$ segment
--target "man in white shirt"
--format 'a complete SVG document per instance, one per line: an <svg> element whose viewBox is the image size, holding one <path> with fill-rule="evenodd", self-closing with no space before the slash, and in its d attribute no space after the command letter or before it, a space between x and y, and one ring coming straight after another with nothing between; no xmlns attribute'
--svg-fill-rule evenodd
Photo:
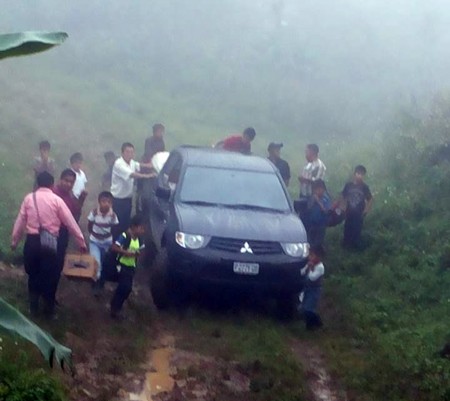
<svg viewBox="0 0 450 401"><path fill-rule="evenodd" d="M155 176L154 172L144 174L140 172L141 167L152 168L151 163L139 163L134 160L134 146L129 142L122 144L121 155L115 162L112 171L111 188L111 192L113 196L113 209L118 218L119 222L114 231L114 238L128 229L130 221L132 208L132 201L135 178L150 178Z"/></svg>
<svg viewBox="0 0 450 401"><path fill-rule="evenodd" d="M86 175L82 169L84 159L80 152L76 152L70 157L70 161L71 169L76 175L75 182L73 186L72 192L74 196L78 201L80 207L78 213L74 216L76 221L79 222L81 215L83 205L88 194L86 190L86 185L88 181Z"/></svg>
<svg viewBox="0 0 450 401"><path fill-rule="evenodd" d="M300 188L300 198L306 198L312 195L312 182L313 182L319 179L324 180L325 173L326 171L326 167L322 161L318 158L319 151L319 147L315 144L308 144L305 151L305 155L307 162L299 176Z"/></svg>

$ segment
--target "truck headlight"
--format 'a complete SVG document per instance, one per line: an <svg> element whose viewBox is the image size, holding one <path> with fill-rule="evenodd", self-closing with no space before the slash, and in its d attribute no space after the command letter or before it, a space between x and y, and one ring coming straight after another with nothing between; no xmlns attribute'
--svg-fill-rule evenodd
<svg viewBox="0 0 450 401"><path fill-rule="evenodd" d="M309 254L309 244L307 243L283 243L281 244L283 249L286 254L292 257L297 257L306 258Z"/></svg>
<svg viewBox="0 0 450 401"><path fill-rule="evenodd" d="M176 232L175 237L176 243L182 247L188 249L199 249L207 245L209 238L204 236L200 235L187 234L182 232Z"/></svg>

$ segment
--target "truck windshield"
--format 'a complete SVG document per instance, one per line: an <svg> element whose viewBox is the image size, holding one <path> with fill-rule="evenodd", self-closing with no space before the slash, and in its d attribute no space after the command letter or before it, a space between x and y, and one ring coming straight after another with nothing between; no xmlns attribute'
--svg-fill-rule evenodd
<svg viewBox="0 0 450 401"><path fill-rule="evenodd" d="M263 172L249 171L243 171L232 169L222 169L196 166L192 166L187 168L180 190L180 198L181 202L201 205L220 205L228 207L255 209L264 209L282 212L286 212L290 211L289 203L280 181L276 174Z"/></svg>

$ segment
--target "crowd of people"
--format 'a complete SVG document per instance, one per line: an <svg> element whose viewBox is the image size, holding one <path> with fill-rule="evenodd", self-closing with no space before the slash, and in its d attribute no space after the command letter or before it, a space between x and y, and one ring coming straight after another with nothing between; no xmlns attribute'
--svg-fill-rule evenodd
<svg viewBox="0 0 450 401"><path fill-rule="evenodd" d="M326 227L344 221L344 232L343 247L350 249L361 249L362 245L361 238L362 227L364 216L370 211L372 204L372 195L370 189L364 181L366 173L366 169L362 164L355 167L352 180L346 183L338 198L333 202L327 190L325 182L326 166L319 157L319 146L315 144L307 144L305 151L306 164L300 172L298 178L300 188L299 195L300 215L307 231L308 241L311 246L320 246L324 244ZM230 136L219 142L214 146L230 151L239 152L245 154L251 154L251 144L256 136L255 130L250 127L244 130L242 134ZM271 142L268 146L268 158L278 170L286 186L290 186L291 174L289 163L281 157L282 143Z"/></svg>
<svg viewBox="0 0 450 401"><path fill-rule="evenodd" d="M39 144L39 156L35 158L33 166L34 178L34 190L24 198L13 229L11 244L12 250L16 248L24 232L26 236L24 248L24 267L29 277L28 284L30 313L34 316L38 314L40 298L44 301L43 314L50 319L55 317L55 296L64 263L70 235L74 237L81 253L88 250L79 225L87 193L86 187L88 180L83 169L83 155L78 151L69 158L69 166L60 173L58 183L54 182L56 163L50 156L51 145L47 140ZM153 133L145 142L145 151L140 161L136 161L134 145L128 142L123 143L119 158L112 150L104 153L107 170L101 177L102 190L97 197L98 205L88 213L89 251L99 266L94 287L94 295L101 293L107 275L105 269L108 253L113 255L119 267L116 280L118 284L110 303L111 318L120 318L123 304L131 292L137 259L144 246L140 241L145 229L145 220L138 214L132 217L133 197L136 197L136 211L142 210L143 182L156 179L157 172L152 164L152 158L157 154L166 150L164 141L165 127L161 124L155 124L152 129ZM326 228L345 219L343 244L346 248L357 249L361 247L361 233L364 217L370 211L372 200L370 189L364 181L366 170L362 165L356 166L352 180L345 185L338 199L333 202L325 185L326 166L319 158L319 147L315 144L308 144L305 151L306 163L298 176L299 188L298 211L305 227L311 248L309 262L301 272L306 282L302 303L308 328L321 326L321 321L316 312L324 269L322 261ZM229 151L251 154L251 145L256 136L255 128L249 127L240 134L232 135L217 143L215 147ZM282 143L271 142L267 147L268 158L278 170L287 188L291 183L291 170L288 162L281 158Z"/></svg>
<svg viewBox="0 0 450 401"><path fill-rule="evenodd" d="M306 230L310 249L308 262L301 272L304 277L304 290L300 296L301 305L299 309L308 329L315 329L322 326L322 321L317 311L325 268L323 264L325 235L327 227L339 224L344 221L343 247L352 250L359 250L363 248L361 236L364 218L371 209L373 199L370 189L364 181L367 169L362 165L357 165L354 170L352 179L346 183L338 198L333 202L327 190L325 182L326 166L319 157L319 146L315 144L307 144L305 151L306 162L298 177L300 188L298 206L298 211ZM245 129L241 135L233 135L216 144L217 147L245 154L251 154L251 144L257 135L252 127ZM271 142L268 147L268 158L278 170L286 186L290 184L291 175L289 163L281 158L281 149L284 144Z"/></svg>

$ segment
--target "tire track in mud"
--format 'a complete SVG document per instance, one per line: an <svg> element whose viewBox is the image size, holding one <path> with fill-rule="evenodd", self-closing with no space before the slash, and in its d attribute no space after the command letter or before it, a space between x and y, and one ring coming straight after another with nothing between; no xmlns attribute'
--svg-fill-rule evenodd
<svg viewBox="0 0 450 401"><path fill-rule="evenodd" d="M228 400L245 399L245 393L250 390L250 379L237 368L237 364L231 361L221 361L212 357L189 351L184 351L176 348L176 336L162 327L158 330L159 334L150 354L146 370L144 386L140 392L134 393L129 393L127 401L173 401L177 400L202 401L215 398L225 388L230 391L231 398L219 398ZM304 378L309 389L311 400L318 401L349 401L348 396L328 371L324 354L314 342L295 338L290 338L289 346L294 356L303 367L305 374ZM226 378L219 375L225 367L228 371ZM214 381L204 378L209 374L218 378ZM200 380L197 375L204 376Z"/></svg>
<svg viewBox="0 0 450 401"><path fill-rule="evenodd" d="M99 382L93 373L97 370L97 360L78 360L79 376L78 381L71 381L73 399L97 399L103 388L107 388L116 383L122 388L116 396L123 401L196 401L214 399L221 401L243 400L250 389L250 379L246 371L241 369L238 363L231 361L226 361L194 352L181 350L176 347L177 340L183 339L182 326L177 330L169 330L164 324L164 317L160 316L156 318L155 337L151 350L142 352L149 352L147 362L141 366L145 374L124 374L125 378L110 374L105 375L104 382ZM312 401L349 401L348 397L328 371L326 361L323 353L314 341L291 338L288 344L293 354L302 365L305 373L305 379L310 390ZM66 341L81 354L90 354L87 340L67 332ZM0 277L11 279L18 283L24 280L24 273L22 269L14 269L0 263ZM61 289L65 298L73 298L73 290L81 291L83 286L63 285ZM124 389L127 382L135 382L134 388ZM101 309L95 319L99 325L98 320L104 313ZM87 295L89 289L85 288L80 294ZM103 352L111 352L110 347L106 347ZM134 297L142 300L142 293ZM105 324L112 324L104 316ZM138 285L136 289L143 290Z"/></svg>
<svg viewBox="0 0 450 401"><path fill-rule="evenodd" d="M326 361L324 355L317 345L310 341L301 340L292 338L290 341L290 347L294 355L304 368L305 374L305 378L314 401L349 401L346 392L341 390L326 368Z"/></svg>
<svg viewBox="0 0 450 401"><path fill-rule="evenodd" d="M183 350L176 347L177 336L161 326L147 362L143 367L146 371L144 383L138 391L129 393L123 395L122 401L204 401L212 399L219 401L236 401L245 399L245 393L250 392L250 380L245 373L241 371L237 362L223 360L195 352Z"/></svg>
<svg viewBox="0 0 450 401"><path fill-rule="evenodd" d="M161 393L171 393L175 384L174 378L172 377L175 372L171 365L170 361L173 354L174 353L175 339L172 335L164 334L159 336L156 347L151 351L144 383L142 391L138 393L129 393L129 401L153 401L156 396Z"/></svg>

